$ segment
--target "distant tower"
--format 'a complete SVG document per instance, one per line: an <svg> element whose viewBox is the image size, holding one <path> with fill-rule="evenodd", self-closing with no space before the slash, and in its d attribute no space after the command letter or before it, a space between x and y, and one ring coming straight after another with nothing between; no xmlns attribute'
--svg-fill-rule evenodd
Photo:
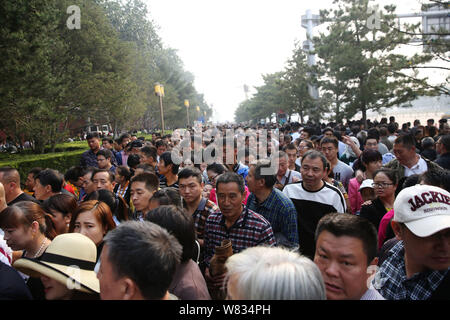
<svg viewBox="0 0 450 320"><path fill-rule="evenodd" d="M301 16L301 23L302 27L306 29L307 36L307 40L303 42L303 48L308 54L307 61L309 67L315 65L315 56L312 52L314 51L314 45L312 41L312 36L313 28L321 24L319 15L313 15L310 9L306 10L306 15ZM308 85L308 90L310 95L314 100L319 98L317 87L312 85Z"/></svg>
<svg viewBox="0 0 450 320"><path fill-rule="evenodd" d="M248 100L248 95L249 89L248 85L244 84L243 87L245 95L245 99Z"/></svg>

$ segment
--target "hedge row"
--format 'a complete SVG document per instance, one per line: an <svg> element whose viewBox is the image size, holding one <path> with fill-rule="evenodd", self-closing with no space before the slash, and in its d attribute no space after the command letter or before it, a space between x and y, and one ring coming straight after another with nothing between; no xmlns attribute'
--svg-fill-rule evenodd
<svg viewBox="0 0 450 320"><path fill-rule="evenodd" d="M24 156L15 160L0 161L0 167L8 166L16 168L20 172L21 181L24 182L30 169L35 167L48 168L56 169L63 174L72 166L78 166L80 163L81 154L86 150L77 150L68 152L44 154L28 156Z"/></svg>

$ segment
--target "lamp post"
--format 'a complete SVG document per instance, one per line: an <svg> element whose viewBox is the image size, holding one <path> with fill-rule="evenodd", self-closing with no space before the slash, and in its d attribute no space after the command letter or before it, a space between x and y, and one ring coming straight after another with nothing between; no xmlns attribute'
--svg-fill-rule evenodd
<svg viewBox="0 0 450 320"><path fill-rule="evenodd" d="M189 126L189 121L190 123L189 118L189 100L185 99L184 102L185 107L186 105L187 119L187 126Z"/></svg>
<svg viewBox="0 0 450 320"><path fill-rule="evenodd" d="M164 88L161 84L157 83L155 86L155 95L159 96L160 104L161 123L162 130L161 132L161 136L164 136L164 114L163 110L162 99L164 96Z"/></svg>

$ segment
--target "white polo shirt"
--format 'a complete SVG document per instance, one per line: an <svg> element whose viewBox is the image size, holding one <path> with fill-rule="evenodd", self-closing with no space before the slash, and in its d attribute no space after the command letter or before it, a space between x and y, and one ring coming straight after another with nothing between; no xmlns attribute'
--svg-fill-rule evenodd
<svg viewBox="0 0 450 320"><path fill-rule="evenodd" d="M419 160L415 165L410 168L403 166L405 168L405 172L404 173L405 177L408 177L415 174L421 174L427 171L428 169L427 164L423 158L419 155Z"/></svg>

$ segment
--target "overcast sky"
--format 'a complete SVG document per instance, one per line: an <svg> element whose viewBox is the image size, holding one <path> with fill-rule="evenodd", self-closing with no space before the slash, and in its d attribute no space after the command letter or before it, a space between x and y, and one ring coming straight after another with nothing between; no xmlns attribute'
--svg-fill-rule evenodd
<svg viewBox="0 0 450 320"><path fill-rule="evenodd" d="M159 28L159 33L165 45L178 50L178 54L184 63L184 68L195 75L195 86L197 91L204 94L206 102L214 108L214 121L233 121L236 108L245 98L243 86L247 84L252 92L253 87L263 85L262 75L284 70L285 63L291 56L296 41L306 41L306 30L301 25L301 16L310 8L313 14L319 14L319 9L332 8L332 0L317 0L313 1L291 0L143 0L148 6L150 17ZM393 3L397 4L397 13L405 13L420 12L421 0L402 0L390 1L378 0L371 3L383 5Z"/></svg>

